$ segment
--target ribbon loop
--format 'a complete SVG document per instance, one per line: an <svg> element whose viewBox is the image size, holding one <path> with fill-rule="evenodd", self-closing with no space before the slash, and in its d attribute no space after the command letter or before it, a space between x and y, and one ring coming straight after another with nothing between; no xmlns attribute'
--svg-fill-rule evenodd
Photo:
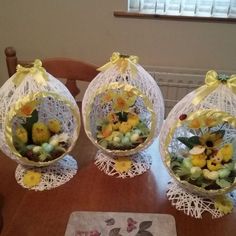
<svg viewBox="0 0 236 236"><path fill-rule="evenodd" d="M114 52L110 58L110 61L101 67L96 70L100 71L104 71L110 68L115 65L117 66L120 72L120 73L124 74L129 68L133 76L136 74L137 70L138 57L136 56L130 55L132 56L127 55L123 55L118 52Z"/></svg>
<svg viewBox="0 0 236 236"><path fill-rule="evenodd" d="M24 67L20 65L17 65L16 69L16 73L14 75L13 82L16 86L17 87L21 84L27 75L31 75L35 81L39 84L44 86L47 85L48 75L46 71L42 66L42 62L38 59L36 59L33 63L33 67Z"/></svg>
<svg viewBox="0 0 236 236"><path fill-rule="evenodd" d="M195 98L193 99L192 103L195 105L199 104L203 99L204 99L212 92L221 84L226 85L230 90L231 88L232 92L236 94L236 75L231 75L229 79L223 79L213 70L207 72L205 80L205 85L202 86L196 90ZM228 77L223 77L226 78Z"/></svg>

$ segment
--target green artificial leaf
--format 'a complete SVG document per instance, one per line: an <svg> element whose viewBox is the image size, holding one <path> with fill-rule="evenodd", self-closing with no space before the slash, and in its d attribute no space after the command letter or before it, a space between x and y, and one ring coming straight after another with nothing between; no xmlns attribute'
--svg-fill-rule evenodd
<svg viewBox="0 0 236 236"><path fill-rule="evenodd" d="M177 161L171 161L171 162L170 166L172 170L173 170L180 167L181 165L181 163Z"/></svg>
<svg viewBox="0 0 236 236"><path fill-rule="evenodd" d="M141 231L148 229L150 226L151 228L152 222L153 221L144 221L140 223L139 228Z"/></svg>
<svg viewBox="0 0 236 236"><path fill-rule="evenodd" d="M200 144L200 141L198 136L193 136L189 138L187 137L178 137L177 140L178 140L188 147L190 149L191 149L195 146Z"/></svg>
<svg viewBox="0 0 236 236"><path fill-rule="evenodd" d="M197 136L193 136L189 138L188 141L190 143L194 146L202 144L200 142L200 138Z"/></svg>
<svg viewBox="0 0 236 236"><path fill-rule="evenodd" d="M27 130L28 134L33 134L32 133L32 128L33 124L37 122L38 120L38 112L36 109L32 112L31 117L27 117L26 120L25 124L22 124L23 127ZM29 135L29 137L27 138L31 139L31 135ZM29 140L29 144L30 142L32 140Z"/></svg>
<svg viewBox="0 0 236 236"><path fill-rule="evenodd" d="M110 236L121 236L119 233L121 228L114 228L110 230L109 235Z"/></svg>
<svg viewBox="0 0 236 236"><path fill-rule="evenodd" d="M27 151L26 145L17 137L14 135L13 138L13 144L17 151L23 156L24 156Z"/></svg>
<svg viewBox="0 0 236 236"><path fill-rule="evenodd" d="M224 168L226 168L231 171L235 170L234 169L234 164L235 163L232 162L224 164Z"/></svg>
<svg viewBox="0 0 236 236"><path fill-rule="evenodd" d="M188 140L190 140L186 137L178 137L177 140L178 140L185 145L190 149L194 148L192 147L194 146L190 143L189 142Z"/></svg>
<svg viewBox="0 0 236 236"><path fill-rule="evenodd" d="M230 187L231 185L231 183L224 179L217 179L216 182L216 184L222 188Z"/></svg>
<svg viewBox="0 0 236 236"><path fill-rule="evenodd" d="M217 139L220 139L224 137L225 131L226 130L218 130L211 133L212 134L216 134L217 135Z"/></svg>
<svg viewBox="0 0 236 236"><path fill-rule="evenodd" d="M115 114L119 117L119 121L122 122L126 122L128 118L128 113L126 112L119 112Z"/></svg>
<svg viewBox="0 0 236 236"><path fill-rule="evenodd" d="M191 174L190 169L182 165L181 164L180 168L179 168L176 170L176 174L180 177L181 177L185 176L190 177Z"/></svg>
<svg viewBox="0 0 236 236"><path fill-rule="evenodd" d="M108 144L108 142L107 141L102 139L102 140L99 141L99 143L102 147L107 148Z"/></svg>
<svg viewBox="0 0 236 236"><path fill-rule="evenodd" d="M142 122L139 122L137 126L135 127L138 129L139 129L144 137L149 135L150 131L148 127L146 126L147 125Z"/></svg>
<svg viewBox="0 0 236 236"><path fill-rule="evenodd" d="M203 177L201 174L201 176L195 179L192 179L192 177L190 183L192 180L192 184L193 184L197 186L202 187L203 181Z"/></svg>
<svg viewBox="0 0 236 236"><path fill-rule="evenodd" d="M234 181L236 176L236 172L231 173L233 172L231 172L229 176L225 178L224 179L232 184Z"/></svg>

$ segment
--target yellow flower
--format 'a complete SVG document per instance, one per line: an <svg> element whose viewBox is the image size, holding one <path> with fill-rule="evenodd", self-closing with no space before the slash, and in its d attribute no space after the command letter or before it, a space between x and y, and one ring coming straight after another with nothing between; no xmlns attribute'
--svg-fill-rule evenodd
<svg viewBox="0 0 236 236"><path fill-rule="evenodd" d="M114 113L110 113L107 115L107 119L110 123L114 123L118 121L118 118L116 114Z"/></svg>
<svg viewBox="0 0 236 236"><path fill-rule="evenodd" d="M133 106L137 98L137 97L133 91L131 90L127 91L125 91L124 94L125 99L126 97L127 103L130 105L128 106Z"/></svg>
<svg viewBox="0 0 236 236"><path fill-rule="evenodd" d="M139 118L138 115L137 115L133 113L129 113L128 115L128 119L127 122L133 127L137 126L139 122Z"/></svg>
<svg viewBox="0 0 236 236"><path fill-rule="evenodd" d="M30 117L32 113L35 109L37 104L37 101L35 100L30 102L29 102L21 107L17 114L20 116L26 117Z"/></svg>
<svg viewBox="0 0 236 236"><path fill-rule="evenodd" d="M209 133L209 132L205 134L200 137L200 141L201 145L206 147L210 149L216 147L220 145L222 141L222 136L220 134L214 133Z"/></svg>
<svg viewBox="0 0 236 236"><path fill-rule="evenodd" d="M218 151L215 156L214 154L211 158L211 160L215 163L221 163L223 159L223 158L220 152Z"/></svg>
<svg viewBox="0 0 236 236"><path fill-rule="evenodd" d="M128 122L122 122L119 127L119 131L123 133L126 133L130 131L132 127Z"/></svg>
<svg viewBox="0 0 236 236"><path fill-rule="evenodd" d="M216 171L222 168L222 164L220 163L213 162L215 161L211 159L209 160L207 160L207 168L211 171Z"/></svg>
<svg viewBox="0 0 236 236"><path fill-rule="evenodd" d="M27 171L24 175L23 179L23 183L26 187L31 188L38 185L40 183L41 179L41 173L33 171Z"/></svg>
<svg viewBox="0 0 236 236"><path fill-rule="evenodd" d="M206 117L206 119L204 121L205 126L208 127L213 127L219 124L221 122L215 119L210 117Z"/></svg>
<svg viewBox="0 0 236 236"><path fill-rule="evenodd" d="M112 131L112 124L106 124L108 125L103 125L102 128L102 134L104 138L105 136L105 138L111 135Z"/></svg>
<svg viewBox="0 0 236 236"><path fill-rule="evenodd" d="M189 128L198 129L202 126L201 123L202 123L200 119L199 118L195 118L195 119L189 121L188 124Z"/></svg>
<svg viewBox="0 0 236 236"><path fill-rule="evenodd" d="M205 154L203 153L201 154L195 155L191 155L191 161L193 166L196 166L201 168L205 166L206 164L206 158L207 158Z"/></svg>
<svg viewBox="0 0 236 236"><path fill-rule="evenodd" d="M119 157L115 160L115 163L114 167L116 171L121 173L126 172L127 172L131 169L132 165L132 161L127 157Z"/></svg>
<svg viewBox="0 0 236 236"><path fill-rule="evenodd" d="M217 209L221 212L225 214L231 213L233 209L233 204L232 200L231 200L226 196L220 196L216 198L214 204L216 209Z"/></svg>
<svg viewBox="0 0 236 236"><path fill-rule="evenodd" d="M222 157L224 162L227 162L232 159L233 153L233 145L231 144L226 144L218 151L220 152L218 152L221 157Z"/></svg>
<svg viewBox="0 0 236 236"><path fill-rule="evenodd" d="M119 122L115 122L117 123L112 124L112 129L116 131L117 129L118 131L121 123Z"/></svg>
<svg viewBox="0 0 236 236"><path fill-rule="evenodd" d="M129 105L125 98L126 97L118 96L114 99L113 109L118 112L127 111L128 111L129 107Z"/></svg>
<svg viewBox="0 0 236 236"><path fill-rule="evenodd" d="M112 100L114 97L115 96L113 92L111 91L109 91L104 94L102 99L104 103L112 101Z"/></svg>

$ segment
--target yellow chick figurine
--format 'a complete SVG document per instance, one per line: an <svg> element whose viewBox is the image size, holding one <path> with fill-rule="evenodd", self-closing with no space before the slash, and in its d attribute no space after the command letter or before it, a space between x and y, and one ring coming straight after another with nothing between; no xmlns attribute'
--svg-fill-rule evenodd
<svg viewBox="0 0 236 236"><path fill-rule="evenodd" d="M18 139L23 143L26 144L28 141L28 135L27 130L23 127L21 126L16 129L16 133L15 134Z"/></svg>
<svg viewBox="0 0 236 236"><path fill-rule="evenodd" d="M49 119L47 124L48 128L51 132L56 134L60 132L61 130L61 124L59 120L55 119Z"/></svg>
<svg viewBox="0 0 236 236"><path fill-rule="evenodd" d="M50 132L48 128L44 123L40 122L37 122L33 124L32 131L32 139L34 143L35 144L37 144L42 145L40 144L45 143L49 141L50 136Z"/></svg>

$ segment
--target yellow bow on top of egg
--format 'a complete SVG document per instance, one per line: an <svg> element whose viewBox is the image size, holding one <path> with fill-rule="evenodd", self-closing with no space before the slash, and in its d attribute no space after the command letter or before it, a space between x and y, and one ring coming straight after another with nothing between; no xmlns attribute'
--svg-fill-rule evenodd
<svg viewBox="0 0 236 236"><path fill-rule="evenodd" d="M117 52L114 52L111 57L109 62L104 65L96 70L100 71L104 71L111 67L115 65L117 66L121 74L124 74L129 68L133 76L135 75L137 71L137 67L138 59L140 59L136 56L130 55L123 55Z"/></svg>
<svg viewBox="0 0 236 236"><path fill-rule="evenodd" d="M20 65L17 65L16 72L14 75L13 82L17 87L21 84L26 77L27 75L31 75L35 80L37 83L44 86L47 85L48 76L46 71L42 66L42 62L38 59L37 58L34 62L32 67L24 67Z"/></svg>
<svg viewBox="0 0 236 236"><path fill-rule="evenodd" d="M199 104L200 102L212 92L220 85L222 84L226 86L230 89L232 90L232 92L236 94L236 75L231 75L230 77L224 76L225 75L219 76L214 70L210 70L212 71L207 72L205 80L205 85L201 86L200 88L196 90L196 94L195 97L192 102L195 105Z"/></svg>

